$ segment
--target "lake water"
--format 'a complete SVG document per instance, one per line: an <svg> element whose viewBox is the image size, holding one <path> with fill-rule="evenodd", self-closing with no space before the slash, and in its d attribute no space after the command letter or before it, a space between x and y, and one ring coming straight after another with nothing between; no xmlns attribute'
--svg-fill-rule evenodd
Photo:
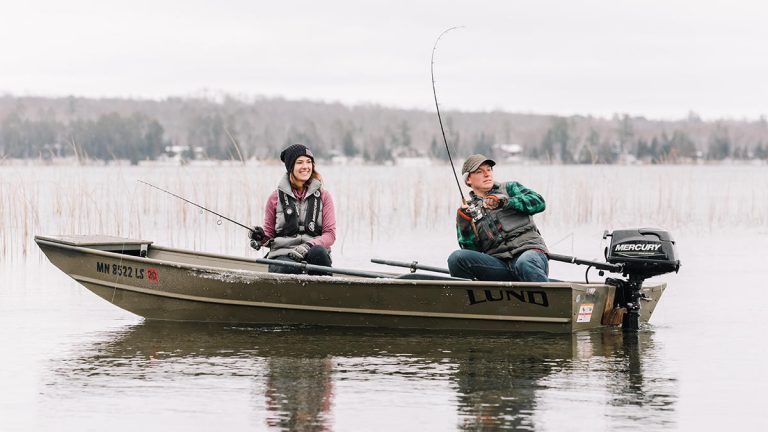
<svg viewBox="0 0 768 432"><path fill-rule="evenodd" d="M2 251L0 266L0 383L0 431L202 430L529 430L552 431L637 430L767 430L768 418L763 404L768 385L764 289L768 251L766 167L603 167L499 167L497 178L515 178L543 193L550 207L538 222L553 252L598 259L602 252L601 230L653 225L668 228L675 236L683 265L679 273L654 278L670 284L648 325L635 335L614 331L584 332L573 335L420 333L303 328L278 328L147 322L106 302L75 283L46 260L30 240L35 234L100 233L150 238L158 244L239 255L259 256L245 245L243 230L187 209L167 197L136 187L135 179L142 178L185 195L250 224L259 223L264 194L275 184L279 166L215 169L0 167L0 212ZM382 268L367 261L372 257L407 260L442 266L455 245L451 223L457 195L447 166L419 169L326 167L323 171L341 214L334 263L341 267ZM582 280L584 268L553 262L552 277Z"/></svg>

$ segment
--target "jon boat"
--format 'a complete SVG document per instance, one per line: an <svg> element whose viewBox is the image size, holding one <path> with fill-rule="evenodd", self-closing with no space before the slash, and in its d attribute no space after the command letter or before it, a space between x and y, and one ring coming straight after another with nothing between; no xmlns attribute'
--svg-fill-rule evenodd
<svg viewBox="0 0 768 432"><path fill-rule="evenodd" d="M267 273L269 260L230 256L156 246L150 241L100 235L40 236L34 240L53 264L80 284L116 306L150 320L213 322L265 325L305 325L376 328L515 332L522 331L569 332L619 325L632 329L649 320L667 284L643 285L647 270L639 280L630 273L629 281L610 279L600 283L557 282L537 283L472 281L422 273L378 273L332 268L333 275L314 276L306 274L292 275ZM552 254L549 259L559 259L620 272L625 263L597 263Z"/></svg>

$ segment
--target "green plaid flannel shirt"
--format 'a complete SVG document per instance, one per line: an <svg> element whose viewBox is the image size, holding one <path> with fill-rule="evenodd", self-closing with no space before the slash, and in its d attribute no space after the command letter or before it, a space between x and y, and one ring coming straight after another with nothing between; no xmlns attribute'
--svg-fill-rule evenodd
<svg viewBox="0 0 768 432"><path fill-rule="evenodd" d="M542 196L536 192L527 188L518 182L513 181L495 185L488 194L493 194L495 190L497 191L499 186L504 187L510 198L505 207L495 211L500 211L511 209L520 213L531 215L541 212L547 207ZM478 251L481 251L479 242L471 219L460 208L457 215L457 237L460 248ZM476 197L474 193L470 191L470 195L474 201Z"/></svg>

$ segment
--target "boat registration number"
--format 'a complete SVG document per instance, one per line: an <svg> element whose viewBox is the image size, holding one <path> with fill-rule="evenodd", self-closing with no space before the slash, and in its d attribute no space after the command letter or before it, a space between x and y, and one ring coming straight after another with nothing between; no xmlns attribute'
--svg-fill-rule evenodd
<svg viewBox="0 0 768 432"><path fill-rule="evenodd" d="M103 263L104 262L96 262L96 271L103 274L109 274L123 277L139 279L147 279L151 281L158 281L158 273L156 269L152 268L147 268L135 267L127 265Z"/></svg>

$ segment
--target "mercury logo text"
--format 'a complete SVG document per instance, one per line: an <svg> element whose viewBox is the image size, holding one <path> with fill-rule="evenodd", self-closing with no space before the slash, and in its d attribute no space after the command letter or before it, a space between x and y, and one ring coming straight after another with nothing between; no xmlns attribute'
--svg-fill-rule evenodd
<svg viewBox="0 0 768 432"><path fill-rule="evenodd" d="M658 251L662 244L637 244L620 244L615 246L614 250L617 251Z"/></svg>

